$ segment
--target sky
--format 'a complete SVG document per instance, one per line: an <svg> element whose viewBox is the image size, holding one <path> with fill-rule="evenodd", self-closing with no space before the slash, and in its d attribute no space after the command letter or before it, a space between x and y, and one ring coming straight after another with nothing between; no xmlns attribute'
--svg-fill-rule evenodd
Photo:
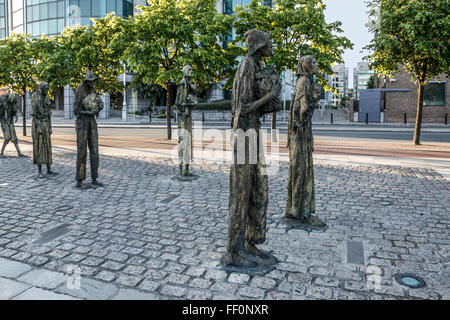
<svg viewBox="0 0 450 320"><path fill-rule="evenodd" d="M365 25L367 23L368 17L366 12L367 10L365 0L323 0L327 7L325 12L327 23L339 20L342 22L343 35L347 37L354 45L353 50L346 50L343 56L346 65L349 69L349 87L353 88L353 68L356 67L358 62L362 61L362 58L367 55L367 51L362 52L362 48L370 43L372 36Z"/></svg>

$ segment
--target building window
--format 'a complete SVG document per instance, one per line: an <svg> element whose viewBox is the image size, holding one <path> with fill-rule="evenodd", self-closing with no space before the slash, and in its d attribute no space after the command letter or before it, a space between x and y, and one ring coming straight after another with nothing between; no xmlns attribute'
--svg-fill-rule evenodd
<svg viewBox="0 0 450 320"><path fill-rule="evenodd" d="M446 106L446 82L429 82L425 85L424 90L424 106Z"/></svg>
<svg viewBox="0 0 450 320"><path fill-rule="evenodd" d="M6 5L6 1L4 0L0 0L0 39L6 37L7 35L7 13L6 15L7 10Z"/></svg>
<svg viewBox="0 0 450 320"><path fill-rule="evenodd" d="M27 0L26 5L26 11L27 33L34 37L38 37L43 34L50 35L55 35L61 32L64 27L64 14L65 0Z"/></svg>
<svg viewBox="0 0 450 320"><path fill-rule="evenodd" d="M233 0L224 0L223 3L223 13L226 14L231 15L233 12Z"/></svg>

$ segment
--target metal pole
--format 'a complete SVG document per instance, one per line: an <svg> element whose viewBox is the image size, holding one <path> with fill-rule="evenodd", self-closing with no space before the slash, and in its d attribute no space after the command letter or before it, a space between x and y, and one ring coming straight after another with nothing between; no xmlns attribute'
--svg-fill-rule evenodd
<svg viewBox="0 0 450 320"><path fill-rule="evenodd" d="M407 122L407 113L404 113L404 123L406 126Z"/></svg>
<svg viewBox="0 0 450 320"><path fill-rule="evenodd" d="M133 113L133 122L135 119L135 114L136 104L135 97L136 99L136 94L134 91L132 94Z"/></svg>
<svg viewBox="0 0 450 320"><path fill-rule="evenodd" d="M123 83L124 87L123 100L122 117L122 121L127 121L127 105L126 88L126 66L124 62L124 66Z"/></svg>
<svg viewBox="0 0 450 320"><path fill-rule="evenodd" d="M333 124L333 113L331 113L331 124Z"/></svg>
<svg viewBox="0 0 450 320"><path fill-rule="evenodd" d="M367 125L369 121L368 120L368 113L366 113L366 123Z"/></svg>
<svg viewBox="0 0 450 320"><path fill-rule="evenodd" d="M205 121L204 112L202 112L202 123L206 122Z"/></svg>
<svg viewBox="0 0 450 320"><path fill-rule="evenodd" d="M284 80L283 97L283 122L287 121L286 120L286 71L284 71Z"/></svg>
<svg viewBox="0 0 450 320"><path fill-rule="evenodd" d="M445 125L449 124L448 123L448 114L445 114Z"/></svg>

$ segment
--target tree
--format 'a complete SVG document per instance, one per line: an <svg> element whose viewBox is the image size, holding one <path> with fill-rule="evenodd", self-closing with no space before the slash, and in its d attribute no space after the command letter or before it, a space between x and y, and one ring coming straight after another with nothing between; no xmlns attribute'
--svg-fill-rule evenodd
<svg viewBox="0 0 450 320"><path fill-rule="evenodd" d="M52 37L50 38L44 35L41 38L33 39L32 46L37 64L36 65L36 77L39 82L45 81L45 82L49 83L50 89L50 94L54 94L61 88L69 84L74 75L74 63L73 56L70 51L64 46L62 41L58 38Z"/></svg>
<svg viewBox="0 0 450 320"><path fill-rule="evenodd" d="M20 95L22 103L23 123L23 135L26 136L26 95L27 91L34 91L36 84L36 62L32 46L32 42L28 36L23 34L13 34L6 38L0 39L0 87L8 87L12 92Z"/></svg>
<svg viewBox="0 0 450 320"><path fill-rule="evenodd" d="M369 29L375 33L375 37L366 48L373 51L368 58L372 67L379 75L391 77L398 71L401 66L407 71L413 75L413 80L418 86L418 95L416 119L413 144L419 146L422 122L424 87L427 81L443 73L449 73L450 53L449 49L450 45L450 7L447 0L370 0L369 7L378 12L376 20L369 24Z"/></svg>
<svg viewBox="0 0 450 320"><path fill-rule="evenodd" d="M370 89L376 88L375 87L375 82L374 75L371 75L368 80L367 84L367 88Z"/></svg>
<svg viewBox="0 0 450 320"><path fill-rule="evenodd" d="M123 91L123 84L118 80L118 76L123 73L123 53L126 45L122 40L123 31L126 23L124 19L113 14L109 14L105 17L100 19L96 19L93 26L86 26L71 28L66 27L58 39L59 44L58 48L62 51L56 53L64 56L68 56L72 64L71 69L70 84L73 88L77 86L83 81L87 70L93 71L100 79L96 86L100 90L110 93L115 93Z"/></svg>
<svg viewBox="0 0 450 320"><path fill-rule="evenodd" d="M181 68L188 63L193 69L194 76L193 80L200 91L205 90L213 83L221 81L230 75L236 63L237 51L232 47L226 50L221 46L220 41L228 32L232 23L233 17L219 14L216 9L216 0L148 0L148 6L137 7L141 10L127 26L125 37L128 43L125 50L125 58L131 69L137 73L144 83L160 85L167 90L166 103L167 137L171 139L171 104L173 100L171 86L181 80L182 76Z"/></svg>
<svg viewBox="0 0 450 320"><path fill-rule="evenodd" d="M325 19L325 6L321 0L280 0L275 3L274 8L264 6L261 0L253 0L248 7L237 6L236 11L237 18L234 23L237 35L236 42L243 42L243 36L246 31L253 28L272 33L271 39L274 44L274 55L269 59L268 63L273 65L279 73L289 70L295 73L300 56L313 55L320 65L321 73L333 74L332 67L334 63L343 63L342 55L345 49L354 47L347 37L336 35L343 32L340 21L327 23ZM319 81L327 91L332 89L323 77L319 77Z"/></svg>

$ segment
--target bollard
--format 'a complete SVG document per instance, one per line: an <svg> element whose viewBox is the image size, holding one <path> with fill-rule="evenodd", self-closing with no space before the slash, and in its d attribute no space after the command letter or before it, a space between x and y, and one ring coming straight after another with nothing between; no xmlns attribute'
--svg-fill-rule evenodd
<svg viewBox="0 0 450 320"><path fill-rule="evenodd" d="M404 123L406 126L407 122L407 113L404 113Z"/></svg>
<svg viewBox="0 0 450 320"><path fill-rule="evenodd" d="M149 117L149 123L153 122L152 121L152 116L150 112Z"/></svg>
<svg viewBox="0 0 450 320"><path fill-rule="evenodd" d="M368 113L366 113L366 124L368 124L369 123L368 118Z"/></svg>
<svg viewBox="0 0 450 320"><path fill-rule="evenodd" d="M448 114L445 114L445 125L448 125Z"/></svg>
<svg viewBox="0 0 450 320"><path fill-rule="evenodd" d="M202 113L202 123L204 123L205 122L204 113L203 111Z"/></svg>
<svg viewBox="0 0 450 320"><path fill-rule="evenodd" d="M331 118L330 121L331 119L331 124L333 124L333 113L331 113Z"/></svg>
<svg viewBox="0 0 450 320"><path fill-rule="evenodd" d="M264 114L263 116L263 123L267 122L266 121L266 118Z"/></svg>

